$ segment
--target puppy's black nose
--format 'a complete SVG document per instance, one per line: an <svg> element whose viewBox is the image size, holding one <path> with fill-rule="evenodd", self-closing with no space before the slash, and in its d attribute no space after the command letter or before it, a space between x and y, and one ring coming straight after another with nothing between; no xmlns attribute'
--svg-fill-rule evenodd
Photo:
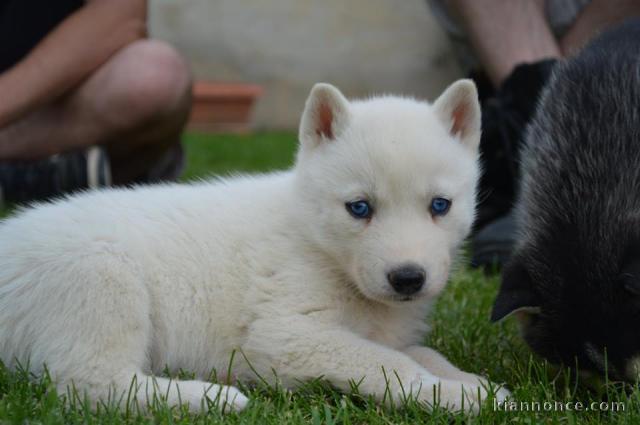
<svg viewBox="0 0 640 425"><path fill-rule="evenodd" d="M426 278L426 272L422 267L412 264L408 264L399 267L391 271L387 275L388 281L397 293L404 295L412 295L418 292L424 285Z"/></svg>

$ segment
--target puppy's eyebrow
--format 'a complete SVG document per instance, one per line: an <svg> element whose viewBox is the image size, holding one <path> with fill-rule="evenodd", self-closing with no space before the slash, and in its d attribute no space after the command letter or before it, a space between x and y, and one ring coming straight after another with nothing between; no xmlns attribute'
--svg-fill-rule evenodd
<svg viewBox="0 0 640 425"><path fill-rule="evenodd" d="M375 203L375 192L370 185L352 185L350 186L341 188L339 192L339 196L347 200L352 201L358 198L363 198Z"/></svg>
<svg viewBox="0 0 640 425"><path fill-rule="evenodd" d="M468 190L468 186L460 184L460 185L453 184L448 181L438 180L429 182L427 195L432 196L440 196L445 197L450 199L459 196L464 193Z"/></svg>

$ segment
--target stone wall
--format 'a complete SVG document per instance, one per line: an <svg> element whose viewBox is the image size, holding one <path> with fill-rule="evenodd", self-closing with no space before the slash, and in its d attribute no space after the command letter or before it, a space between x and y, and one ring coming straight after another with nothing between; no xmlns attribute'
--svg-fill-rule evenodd
<svg viewBox="0 0 640 425"><path fill-rule="evenodd" d="M152 36L172 42L190 61L197 78L209 80L255 82L263 85L266 91L253 112L253 126L257 128L295 128L306 96L313 83L323 81L337 85L348 96L364 96L374 93L397 93L432 99L451 81L461 75L446 37L431 14L425 0L151 0L150 25Z"/></svg>

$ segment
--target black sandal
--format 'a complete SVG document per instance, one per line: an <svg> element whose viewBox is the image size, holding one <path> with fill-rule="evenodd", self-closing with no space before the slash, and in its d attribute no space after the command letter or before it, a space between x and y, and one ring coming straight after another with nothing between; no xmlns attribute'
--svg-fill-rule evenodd
<svg viewBox="0 0 640 425"><path fill-rule="evenodd" d="M0 161L0 206L4 203L25 203L50 199L80 190L111 186L111 174L108 156L104 148L98 146L94 146L85 150L79 151L72 151L55 155L45 159L36 161Z"/></svg>

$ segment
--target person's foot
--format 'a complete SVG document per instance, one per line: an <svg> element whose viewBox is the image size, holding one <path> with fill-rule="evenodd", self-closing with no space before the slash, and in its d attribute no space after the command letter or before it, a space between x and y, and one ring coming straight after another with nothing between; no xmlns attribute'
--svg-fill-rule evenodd
<svg viewBox="0 0 640 425"><path fill-rule="evenodd" d="M552 59L534 63L518 65L494 95L482 100L482 135L480 147L482 158L483 175L480 182L477 216L472 239L473 255L472 262L473 266L500 265L507 260L514 241L515 225L514 221L507 217L514 203L518 188L519 176L519 152L526 126L534 114L539 96L550 76L556 60Z"/></svg>
<svg viewBox="0 0 640 425"><path fill-rule="evenodd" d="M505 263L509 259L515 240L516 227L513 212L513 210L505 215L498 218L490 222L480 229L473 237L471 243L472 254L471 265L474 267L495 265L499 266Z"/></svg>
<svg viewBox="0 0 640 425"><path fill-rule="evenodd" d="M62 153L42 160L34 161L0 161L0 203L22 203L45 200L79 190L107 186L111 185L110 167L108 157L103 148L95 146L85 150Z"/></svg>
<svg viewBox="0 0 640 425"><path fill-rule="evenodd" d="M182 144L178 142L167 150L143 175L133 180L131 183L136 184L147 184L165 182L177 182L184 170L186 161L185 153Z"/></svg>

